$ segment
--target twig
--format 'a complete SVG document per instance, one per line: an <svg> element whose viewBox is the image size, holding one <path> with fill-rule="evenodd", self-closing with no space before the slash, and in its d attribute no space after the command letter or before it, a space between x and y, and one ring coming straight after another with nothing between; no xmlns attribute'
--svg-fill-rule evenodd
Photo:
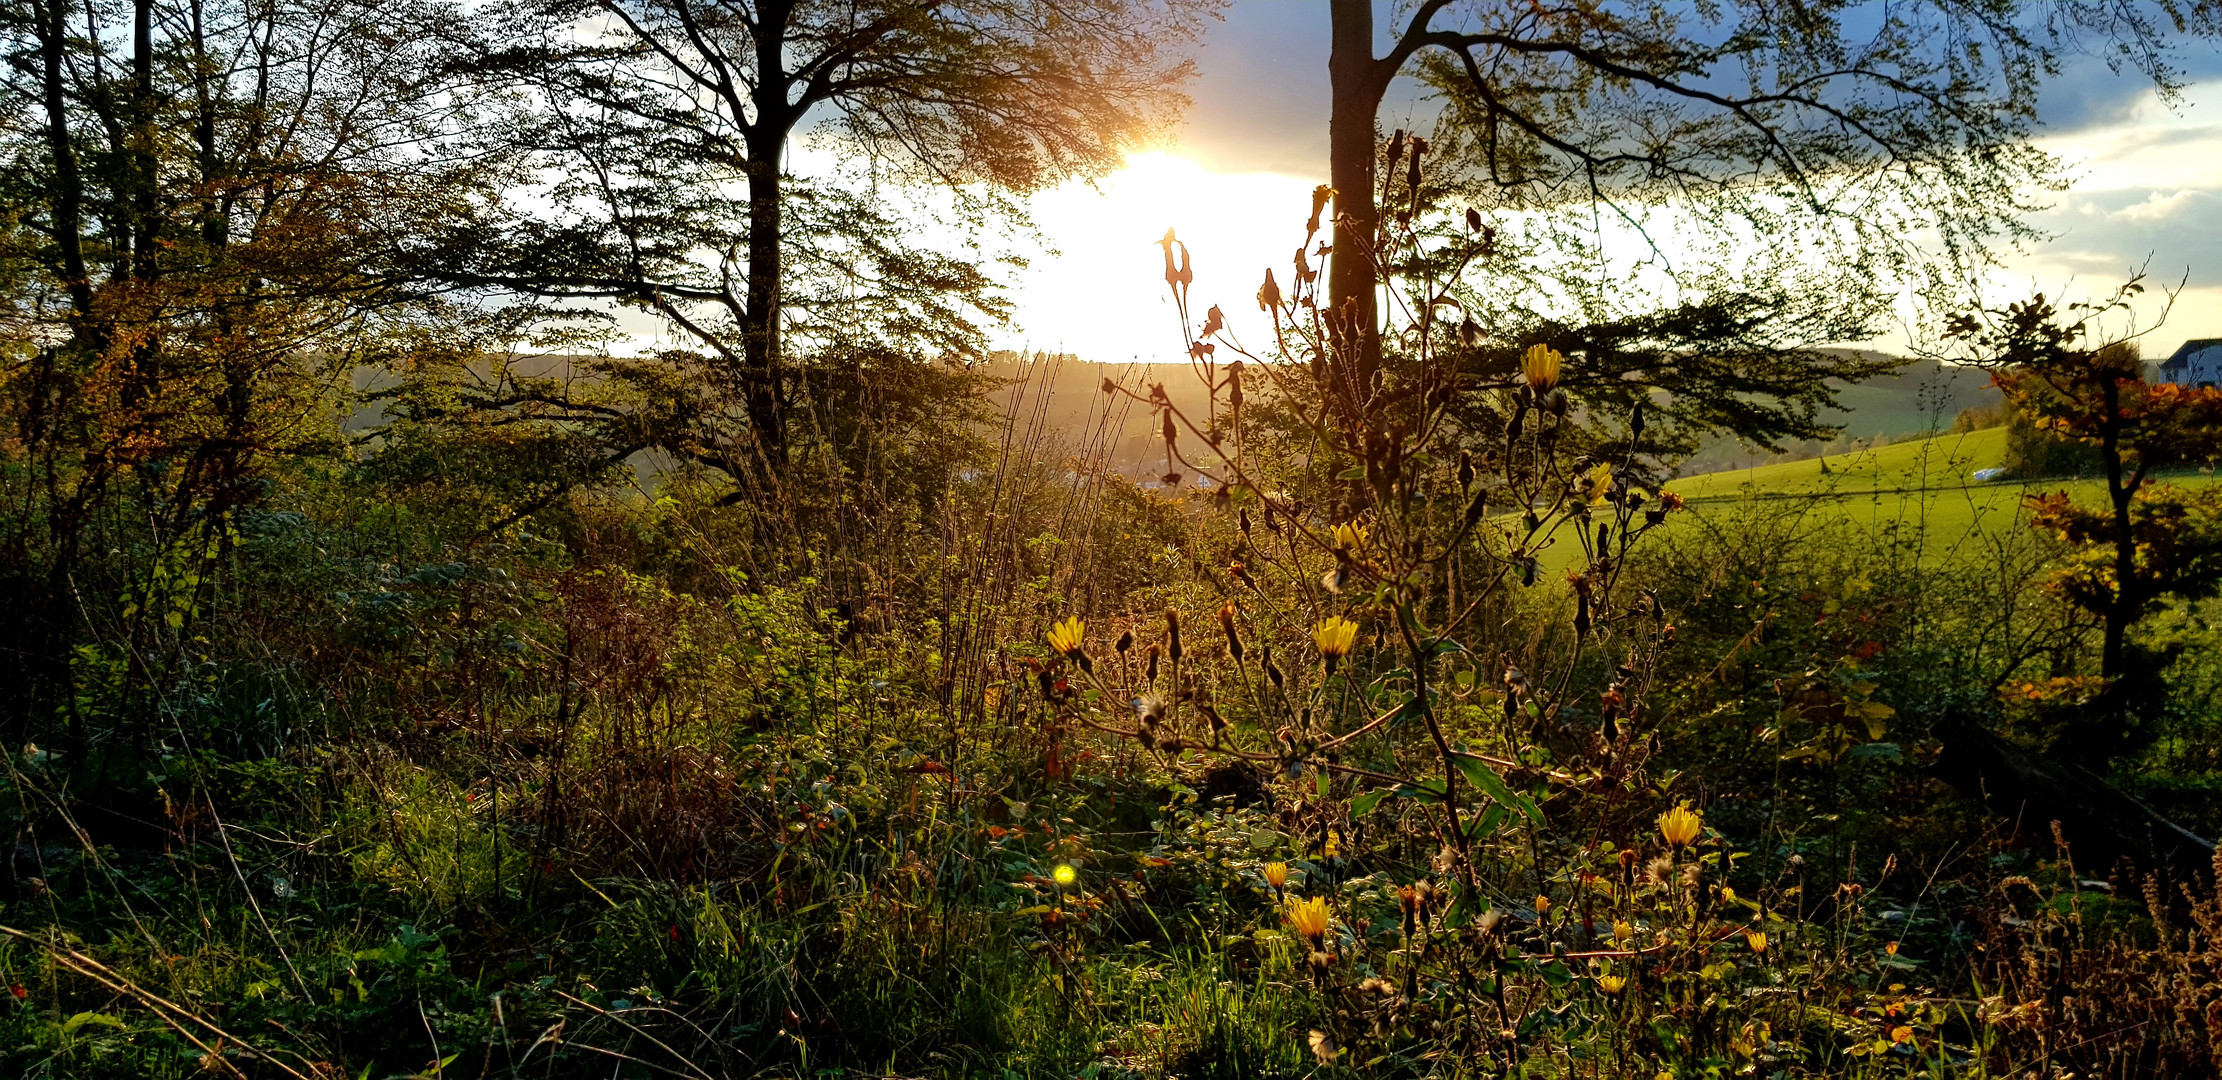
<svg viewBox="0 0 2222 1080"><path fill-rule="evenodd" d="M229 843L226 826L218 815L211 797L204 791L204 798L230 864L257 919L292 976L306 1003L315 1002L315 997L293 963L286 949L278 939L263 913Z"/></svg>
<svg viewBox="0 0 2222 1080"><path fill-rule="evenodd" d="M653 1035L617 1014L557 989L556 995L586 1008L601 1016L612 1020L644 1038L671 1055L689 1069L701 1080L716 1080L690 1060ZM581 1046L586 1044L572 1043Z"/></svg>

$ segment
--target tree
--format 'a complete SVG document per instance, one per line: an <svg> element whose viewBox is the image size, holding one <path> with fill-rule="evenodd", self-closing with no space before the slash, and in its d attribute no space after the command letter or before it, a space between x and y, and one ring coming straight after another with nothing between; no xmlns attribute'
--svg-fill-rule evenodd
<svg viewBox="0 0 2222 1080"><path fill-rule="evenodd" d="M1412 147L1463 173L1471 196L1506 210L1587 218L1587 247L1601 247L1608 222L1640 246L1664 225L1694 225L1709 243L1748 251L1757 235L1771 247L1834 246L1839 304L1859 310L1896 278L1939 290L1965 280L1999 241L2032 235L2020 218L2051 175L2051 159L2030 145L2040 82L2080 49L2140 72L2170 98L2181 84L2169 58L2174 35L2222 33L2222 14L2213 5L2173 0L2148 5L1992 0L1906 4L1883 13L1852 3L1784 4L1747 0L1701 6L1658 0L1571 4L1423 0L1411 9L1384 55L1375 56L1371 0L1332 0L1331 183L1337 193L1329 306L1356 312L1360 338L1352 360L1365 380L1380 360L1376 290L1396 244L1376 201L1396 184L1394 141L1388 177L1380 177L1376 115L1389 83L1411 63L1445 107L1433 145ZM1935 252L1919 250L1911 237L1933 230ZM1670 266L1677 252L1662 241L1654 255ZM1795 252L1808 264L1824 247Z"/></svg>
<svg viewBox="0 0 2222 1080"><path fill-rule="evenodd" d="M0 580L22 608L0 628L0 648L24 677L4 681L7 706L17 717L64 717L72 737L87 734L76 712L110 692L152 692L190 647L190 623L227 542L232 518L265 492L277 462L338 449L328 420L349 365L432 306L394 271L395 226L433 224L470 199L484 162L432 148L466 98L438 77L426 36L409 30L444 18L437 6L326 0L286 7L212 0L84 6L37 0L0 16L8 69L0 90L0 147L9 181L0 192L0 257L10 288L0 385L0 473L9 509L0 519ZM84 686L70 667L92 655L113 658L120 680Z"/></svg>
<svg viewBox="0 0 2222 1080"><path fill-rule="evenodd" d="M797 185L785 157L805 121L816 118L831 145L900 181L934 181L976 200L1106 171L1169 120L1193 66L1170 52L1193 35L1204 0L850 0L846 2L650 0L550 0L482 27L475 70L535 100L499 135L553 177L545 213L457 237L433 258L450 280L563 300L614 301L652 311L711 356L713 371L744 406L752 452L774 469L785 460L791 376L786 356L797 272L834 284L813 317L838 322L828 337L894 330L897 347L967 352L989 283L968 263L882 242L857 243L844 212L796 228ZM822 308L872 297L901 309L861 320ZM822 180L805 185L819 202L845 197Z"/></svg>
<svg viewBox="0 0 2222 1080"><path fill-rule="evenodd" d="M2093 448L2104 476L2104 505L2079 505L2065 490L2030 497L2033 527L2053 533L2070 546L2070 556L2052 585L2064 598L2097 616L2103 624L2101 671L2110 701L2120 702L2131 677L2144 672L2128 638L2130 629L2165 598L2211 596L2222 583L2222 492L2204 488L2189 490L2157 482L2156 472L2222 454L2222 391L2147 382L2134 340L2088 346L2102 316L2122 311L2143 286L2134 279L2105 302L2069 304L2065 312L2042 297L1954 320L1953 333L1978 347L1981 361L1998 369L1995 378L2013 408L2027 416L2037 428Z"/></svg>

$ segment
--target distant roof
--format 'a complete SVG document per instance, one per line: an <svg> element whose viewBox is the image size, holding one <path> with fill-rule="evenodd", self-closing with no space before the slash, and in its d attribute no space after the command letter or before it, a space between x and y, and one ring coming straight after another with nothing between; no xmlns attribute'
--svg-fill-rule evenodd
<svg viewBox="0 0 2222 1080"><path fill-rule="evenodd" d="M2165 361L2161 364L2163 370L2178 368L2187 362L2192 354L2211 348L2222 347L2222 338L2189 339Z"/></svg>

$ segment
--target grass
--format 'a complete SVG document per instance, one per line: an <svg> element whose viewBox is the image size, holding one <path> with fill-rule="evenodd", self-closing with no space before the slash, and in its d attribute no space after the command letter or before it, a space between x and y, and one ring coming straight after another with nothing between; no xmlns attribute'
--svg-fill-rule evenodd
<svg viewBox="0 0 2222 1080"><path fill-rule="evenodd" d="M1877 534L1896 533L1916 543L1924 558L1951 561L1981 557L2003 533L2027 527L2022 504L2026 495L2065 489L2081 500L2103 497L2101 480L2069 478L1975 480L1973 472L2002 466L2006 455L2006 428L1993 428L1886 445L1842 455L1705 474L1675 480L1665 486L1687 499L1694 513L1675 519L1669 530L1716 528L1724 514L1759 503L1778 503L1783 510L1813 515L1814 524L1847 522ZM2214 476L2186 470L2162 475L2165 482L2196 487L2214 483Z"/></svg>

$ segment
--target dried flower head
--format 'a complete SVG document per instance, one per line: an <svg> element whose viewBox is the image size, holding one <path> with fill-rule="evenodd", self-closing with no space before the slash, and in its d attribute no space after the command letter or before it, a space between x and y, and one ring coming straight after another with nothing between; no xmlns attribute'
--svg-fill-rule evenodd
<svg viewBox="0 0 2222 1080"><path fill-rule="evenodd" d="M1679 805L1657 817L1657 824L1663 838L1671 845L1677 847L1688 846L1696 841L1702 830L1702 816L1684 806Z"/></svg>

